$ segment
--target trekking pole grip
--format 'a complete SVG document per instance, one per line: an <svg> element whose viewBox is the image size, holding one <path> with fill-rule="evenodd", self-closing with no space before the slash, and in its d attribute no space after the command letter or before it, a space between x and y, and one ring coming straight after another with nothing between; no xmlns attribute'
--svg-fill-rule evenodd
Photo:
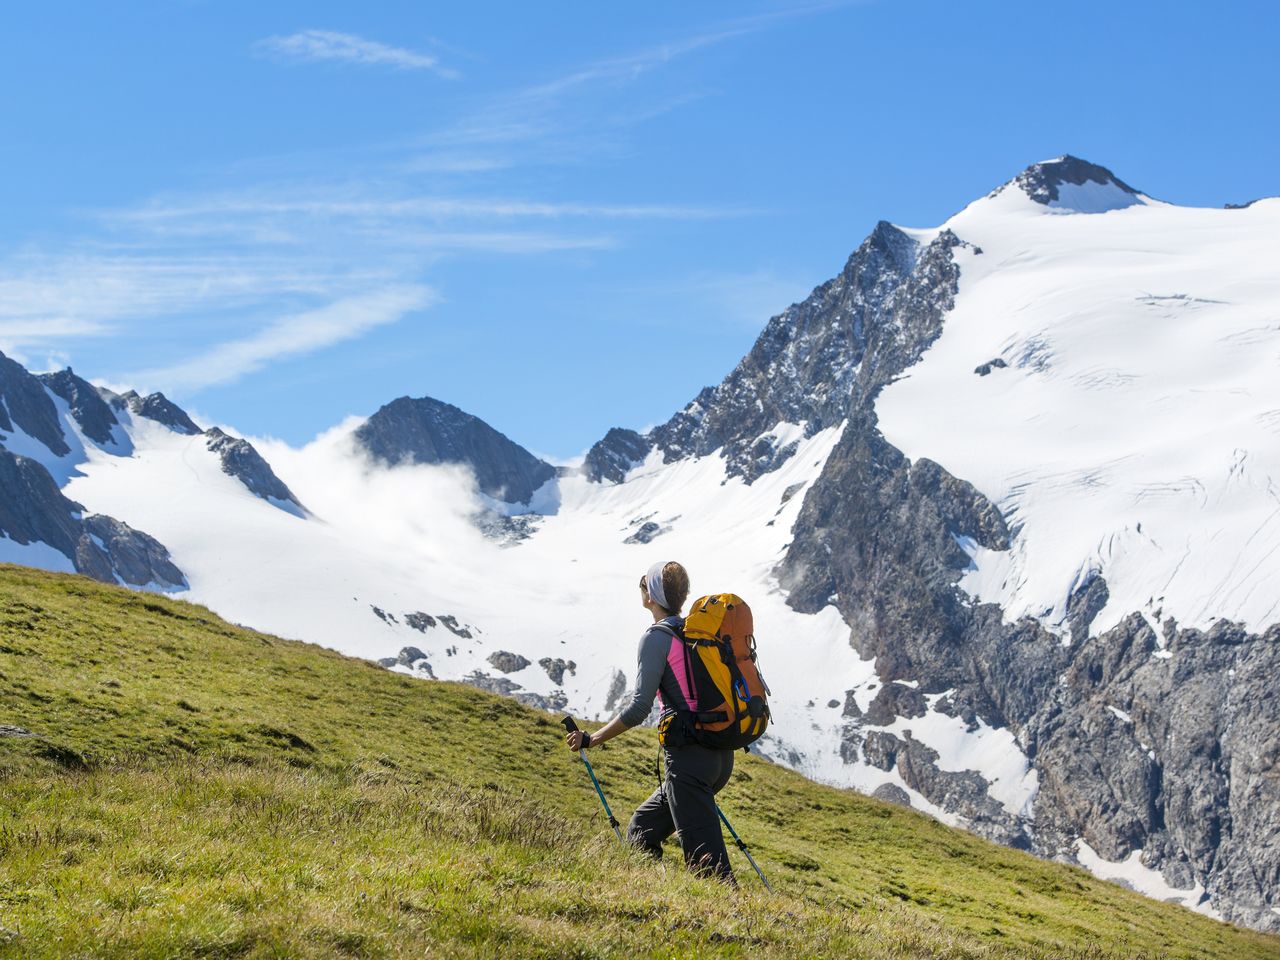
<svg viewBox="0 0 1280 960"><path fill-rule="evenodd" d="M567 733L577 732L578 728L572 716L567 715L562 718L561 723L565 726Z"/></svg>

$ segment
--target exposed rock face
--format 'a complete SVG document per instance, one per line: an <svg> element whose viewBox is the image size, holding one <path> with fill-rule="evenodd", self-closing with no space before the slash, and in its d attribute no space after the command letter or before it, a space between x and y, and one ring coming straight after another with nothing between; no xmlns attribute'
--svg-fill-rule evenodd
<svg viewBox="0 0 1280 960"><path fill-rule="evenodd" d="M1060 680L1042 689L1046 702L1026 726L1026 738L1036 746L1042 785L1036 801L1037 845L1046 853L1064 853L1077 834L1106 859L1118 860L1141 848L1146 864L1161 870L1172 885L1185 889L1200 881L1217 907L1232 921L1265 929L1280 929L1274 910L1280 890L1280 837L1275 833L1280 796L1280 701L1274 695L1276 665L1280 660L1280 625L1254 636L1232 623L1219 622L1209 631L1183 630L1167 619L1159 636L1141 616L1133 614L1112 630L1074 645Z"/></svg>
<svg viewBox="0 0 1280 960"><path fill-rule="evenodd" d="M750 480L783 464L794 452L794 445L771 442L767 434L780 423L805 424L808 435L844 421L868 345L868 337L895 312L900 289L916 272L921 252L915 241L891 224L881 222L852 256L839 276L814 290L808 299L772 319L750 352L720 386L704 389L693 402L649 435L668 461L687 456L704 456L723 448L729 474ZM949 234L930 261L950 263L949 252L956 239ZM922 296L925 292L924 284L915 284Z"/></svg>
<svg viewBox="0 0 1280 960"><path fill-rule="evenodd" d="M491 666L503 673L508 674L520 671L529 666L531 661L520 655L506 651L494 651L487 659Z"/></svg>
<svg viewBox="0 0 1280 960"><path fill-rule="evenodd" d="M119 423L111 408L96 388L78 376L69 367L59 372L43 374L37 377L49 390L67 402L71 413L85 436L99 444L110 444L113 439L113 430Z"/></svg>
<svg viewBox="0 0 1280 960"><path fill-rule="evenodd" d="M470 629L465 626L461 626L455 617L451 615L439 615L438 619L441 624L452 633L463 639L472 639L473 635Z"/></svg>
<svg viewBox="0 0 1280 960"><path fill-rule="evenodd" d="M1064 184L1082 185L1089 182L1115 186L1127 193L1135 195L1139 192L1122 181L1106 168L1069 155L1065 155L1056 160L1033 164L1007 185L998 189L997 193L1011 185L1018 187L1034 201L1047 205L1059 199L1059 188Z"/></svg>
<svg viewBox="0 0 1280 960"><path fill-rule="evenodd" d="M215 426L204 432L208 449L220 457L223 471L241 481L252 493L261 498L291 503L301 510L302 506L290 490L274 473L269 465L248 441L230 436Z"/></svg>
<svg viewBox="0 0 1280 960"><path fill-rule="evenodd" d="M408 646L401 649L397 657L380 658L377 662L385 668L394 668L398 666L406 667L426 678L435 679L435 675L431 665L427 659L425 653L418 648L412 646Z"/></svg>
<svg viewBox="0 0 1280 960"><path fill-rule="evenodd" d="M576 663L572 660L567 661L561 658L542 657L538 662L554 684L561 685L566 671L572 675L576 672Z"/></svg>
<svg viewBox="0 0 1280 960"><path fill-rule="evenodd" d="M521 685L504 677L494 677L477 670L462 678L462 682L486 691L503 695L510 695L523 689Z"/></svg>
<svg viewBox="0 0 1280 960"><path fill-rule="evenodd" d="M185 576L171 561L168 551L155 539L109 516L95 514L86 517L83 522L85 530L100 548L96 553L105 552L111 568L119 578L128 584L138 586L155 585L173 587L186 586ZM87 545L82 537L78 549L87 551Z"/></svg>
<svg viewBox="0 0 1280 960"><path fill-rule="evenodd" d="M437 624L436 619L428 614L420 612L414 612L405 614L404 621L408 626L424 634L427 629L434 628Z"/></svg>
<svg viewBox="0 0 1280 960"><path fill-rule="evenodd" d="M83 516L84 508L61 494L53 478L41 463L14 454L0 446L0 489L5 493L0 499L0 533L20 544L43 542L67 557L78 572L108 583L122 582L136 586L185 587L185 577L171 561L167 550L153 538L109 517L98 515Z"/></svg>
<svg viewBox="0 0 1280 960"><path fill-rule="evenodd" d="M426 397L418 399L402 397L382 407L355 432L356 441L373 459L391 465L402 463L421 464L459 463L467 465L474 471L479 489L488 496L509 503L528 504L537 490L556 475L555 468L534 456L479 419L449 404Z"/></svg>
<svg viewBox="0 0 1280 960"><path fill-rule="evenodd" d="M628 698L628 691L626 677L620 670L614 670L605 701L605 711L610 712L621 706Z"/></svg>
<svg viewBox="0 0 1280 960"><path fill-rule="evenodd" d="M974 373L980 376L986 376L996 369L1002 369L1008 366L1007 362L1002 358L997 357L975 368Z"/></svg>
<svg viewBox="0 0 1280 960"><path fill-rule="evenodd" d="M131 390L112 399L113 406L126 407L135 415L150 419L168 427L175 432L187 435L195 435L204 432L185 412L161 393L157 392L141 398L135 391Z"/></svg>
<svg viewBox="0 0 1280 960"><path fill-rule="evenodd" d="M658 522L648 521L641 524L632 534L625 538L623 542L627 544L648 544L666 530Z"/></svg>
<svg viewBox="0 0 1280 960"><path fill-rule="evenodd" d="M402 665L411 667L415 664L426 659L426 654L418 648L413 646L407 646L402 648L394 662Z"/></svg>
<svg viewBox="0 0 1280 960"><path fill-rule="evenodd" d="M633 466L645 459L652 447L652 441L632 430L616 427L609 430L605 437L592 446L585 457L583 470L588 479L595 482L606 481L617 483L622 481Z"/></svg>
<svg viewBox="0 0 1280 960"><path fill-rule="evenodd" d="M551 712L563 710L568 705L568 696L561 690L556 690L546 696L530 692L519 692L514 694L514 699L526 705Z"/></svg>
<svg viewBox="0 0 1280 960"><path fill-rule="evenodd" d="M0 416L0 430L11 434L16 427L45 445L55 456L62 457L72 452L64 439L62 426L57 410L40 380L30 374L24 367L0 353Z"/></svg>

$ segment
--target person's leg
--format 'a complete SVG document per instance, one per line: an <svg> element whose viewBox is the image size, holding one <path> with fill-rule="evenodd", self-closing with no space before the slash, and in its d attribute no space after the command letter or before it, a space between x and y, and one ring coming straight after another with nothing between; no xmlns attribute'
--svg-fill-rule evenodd
<svg viewBox="0 0 1280 960"><path fill-rule="evenodd" d="M712 794L718 794L727 784L731 778L734 767L734 750L718 750L713 752L718 754L719 768L717 775L712 785Z"/></svg>
<svg viewBox="0 0 1280 960"><path fill-rule="evenodd" d="M627 840L656 858L662 858L662 842L676 830L664 784L636 809L627 828Z"/></svg>
<svg viewBox="0 0 1280 960"><path fill-rule="evenodd" d="M732 881L733 876L724 842L714 798L715 791L723 787L732 771L732 756L730 752L726 772L725 751L710 750L695 744L667 752L667 773L666 784L671 814L678 830L686 862L691 869Z"/></svg>

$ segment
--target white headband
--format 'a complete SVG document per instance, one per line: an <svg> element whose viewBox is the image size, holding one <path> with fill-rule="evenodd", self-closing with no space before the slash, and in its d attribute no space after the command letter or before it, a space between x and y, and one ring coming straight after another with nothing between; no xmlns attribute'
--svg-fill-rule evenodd
<svg viewBox="0 0 1280 960"><path fill-rule="evenodd" d="M665 609L670 610L663 587L663 571L668 561L660 561L651 566L646 575L647 590L651 600Z"/></svg>

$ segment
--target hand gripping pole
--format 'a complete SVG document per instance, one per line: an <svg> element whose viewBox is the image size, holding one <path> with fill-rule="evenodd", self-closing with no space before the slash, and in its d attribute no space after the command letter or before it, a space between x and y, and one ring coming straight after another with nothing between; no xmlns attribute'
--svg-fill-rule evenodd
<svg viewBox="0 0 1280 960"><path fill-rule="evenodd" d="M619 823L612 813L590 762L586 756L585 750L579 750L579 756L585 766L605 811L609 823L613 829L620 842L626 844L620 831ZM578 727L571 716L564 716L561 722L569 733L577 731Z"/></svg>

